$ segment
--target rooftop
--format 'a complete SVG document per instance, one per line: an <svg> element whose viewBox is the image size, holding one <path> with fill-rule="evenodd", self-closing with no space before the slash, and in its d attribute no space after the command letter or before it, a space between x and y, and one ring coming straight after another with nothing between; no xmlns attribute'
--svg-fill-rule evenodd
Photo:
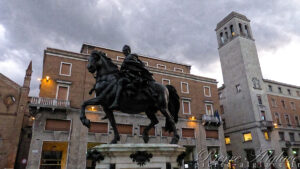
<svg viewBox="0 0 300 169"><path fill-rule="evenodd" d="M224 25L233 18L235 17L246 21L249 22L251 21L244 15L238 13L234 11L233 11L222 20L218 23L216 28L215 31L222 27Z"/></svg>

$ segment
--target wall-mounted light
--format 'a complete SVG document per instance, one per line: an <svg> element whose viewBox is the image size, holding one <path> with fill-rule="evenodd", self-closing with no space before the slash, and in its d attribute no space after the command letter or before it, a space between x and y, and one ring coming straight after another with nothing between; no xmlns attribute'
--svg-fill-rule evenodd
<svg viewBox="0 0 300 169"><path fill-rule="evenodd" d="M51 79L50 78L49 76L46 76L46 80L47 82Z"/></svg>
<svg viewBox="0 0 300 169"><path fill-rule="evenodd" d="M191 116L189 119L193 121L197 120L196 119L196 117L195 116Z"/></svg>
<svg viewBox="0 0 300 169"><path fill-rule="evenodd" d="M33 120L34 122L35 118L36 117L31 116L31 120Z"/></svg>

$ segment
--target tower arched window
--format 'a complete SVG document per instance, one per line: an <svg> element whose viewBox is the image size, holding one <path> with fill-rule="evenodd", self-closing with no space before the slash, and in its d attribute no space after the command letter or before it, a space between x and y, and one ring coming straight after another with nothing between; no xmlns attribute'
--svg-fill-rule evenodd
<svg viewBox="0 0 300 169"><path fill-rule="evenodd" d="M247 37L250 37L249 31L247 25L245 25L245 33Z"/></svg>
<svg viewBox="0 0 300 169"><path fill-rule="evenodd" d="M223 32L221 32L220 35L221 44L224 44L224 41Z"/></svg>
<svg viewBox="0 0 300 169"><path fill-rule="evenodd" d="M243 24L239 23L239 30L241 35L243 35L242 25Z"/></svg>
<svg viewBox="0 0 300 169"><path fill-rule="evenodd" d="M233 36L235 36L235 33L233 25L230 25L230 29L232 37Z"/></svg>

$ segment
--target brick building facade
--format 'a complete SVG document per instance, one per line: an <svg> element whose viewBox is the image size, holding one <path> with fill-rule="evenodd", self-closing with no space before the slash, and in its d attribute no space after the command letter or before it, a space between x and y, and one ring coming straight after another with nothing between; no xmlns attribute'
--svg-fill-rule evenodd
<svg viewBox="0 0 300 169"><path fill-rule="evenodd" d="M51 164L50 158L55 157L57 164L63 168L89 168L91 162L86 159L86 150L96 145L109 143L112 138L112 130L107 120L101 120L104 114L99 106L89 106L87 109L87 118L91 119L92 122L90 130L82 125L79 119L80 107L82 102L93 97L88 94L89 90L93 87L95 80L86 68L87 62L87 58L92 50L99 50L107 54L116 64L120 66L124 58L123 54L119 51L87 44L83 44L80 53L71 52L52 48L48 48L44 51L43 72L43 77L41 81L39 97L32 97L30 105L35 119L29 157L28 169L33 169ZM223 128L218 119L214 114L214 110L218 110L219 106L217 83L215 79L192 75L190 71L191 66L185 64L172 62L166 60L139 55L139 58L144 62L156 81L165 84L171 84L176 88L180 97L180 104L179 121L176 125L181 136L179 143L187 148L187 155L185 158L186 163L191 167L198 157L198 153L204 150L206 155L212 152L204 167L199 168L207 168L208 163L213 160L216 156L225 153L225 145L224 141ZM115 116L121 136L121 143L143 143L141 132L145 126L150 122L144 114L131 115L115 112ZM150 143L170 143L171 137L162 129L164 117L158 113L158 118L160 121L150 133Z"/></svg>
<svg viewBox="0 0 300 169"><path fill-rule="evenodd" d="M2 74L0 72L0 168L8 168L22 169L26 167L27 159L29 148L31 136L31 121L27 105L29 100L28 96L30 88L31 75L32 71L32 63L30 63L26 71L23 87L19 85Z"/></svg>

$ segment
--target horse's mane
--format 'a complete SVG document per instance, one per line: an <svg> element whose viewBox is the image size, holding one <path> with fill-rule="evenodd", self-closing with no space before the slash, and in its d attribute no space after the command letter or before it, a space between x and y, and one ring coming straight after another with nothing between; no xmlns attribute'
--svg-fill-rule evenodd
<svg viewBox="0 0 300 169"><path fill-rule="evenodd" d="M107 57L105 53L101 51L94 51L91 53L99 53L100 56L105 60L106 60L106 64L107 63L109 67L113 68L118 69L118 66L115 64L113 62L111 58Z"/></svg>

